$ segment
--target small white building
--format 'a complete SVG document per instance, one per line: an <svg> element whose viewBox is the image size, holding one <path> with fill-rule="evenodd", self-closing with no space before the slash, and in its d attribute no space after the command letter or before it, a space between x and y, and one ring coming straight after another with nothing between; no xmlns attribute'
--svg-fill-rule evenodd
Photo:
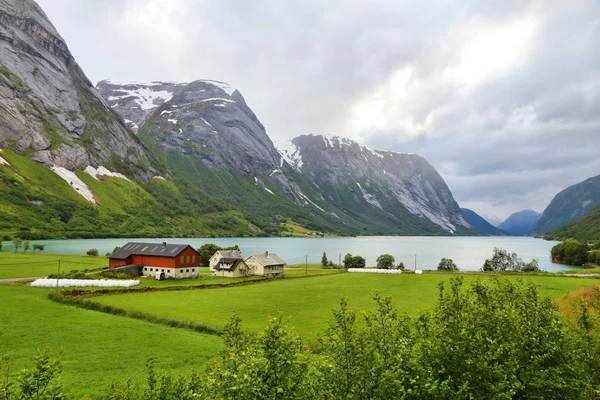
<svg viewBox="0 0 600 400"><path fill-rule="evenodd" d="M252 255L245 260L251 275L255 275L267 277L282 277L284 274L285 261L275 254L269 254L269 252L265 252L264 254L256 254Z"/></svg>
<svg viewBox="0 0 600 400"><path fill-rule="evenodd" d="M240 252L236 250L219 250L209 259L209 269L214 272L216 276L231 277L240 277L247 276L251 273Z"/></svg>

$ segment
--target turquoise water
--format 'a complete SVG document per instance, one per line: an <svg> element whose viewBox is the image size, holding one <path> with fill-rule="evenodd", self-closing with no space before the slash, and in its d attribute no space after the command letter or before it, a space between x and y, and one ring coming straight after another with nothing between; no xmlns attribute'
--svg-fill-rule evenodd
<svg viewBox="0 0 600 400"><path fill-rule="evenodd" d="M33 241L32 243L45 244L45 253L60 254L85 255L86 251L93 248L98 249L100 254L111 252L115 246L121 246L130 241L141 241L155 243L166 242L191 244L195 249L206 243L214 243L221 246L239 245L244 256L267 251L277 254L290 264L304 264L306 259L310 263L320 263L322 254L326 252L329 259L336 262L347 253L364 256L367 261L367 266L374 266L376 258L383 253L393 254L397 262L402 261L407 268L415 269L415 255L417 269L436 269L441 257L452 258L462 271L474 271L480 269L485 259L491 257L494 247L504 248L511 252L515 252L526 261L537 258L543 270L554 272L570 269L569 267L551 263L550 258L550 249L558 242L548 241L526 237L355 237L353 238L197 238L137 239L94 239ZM12 244L4 241L4 249L10 250Z"/></svg>

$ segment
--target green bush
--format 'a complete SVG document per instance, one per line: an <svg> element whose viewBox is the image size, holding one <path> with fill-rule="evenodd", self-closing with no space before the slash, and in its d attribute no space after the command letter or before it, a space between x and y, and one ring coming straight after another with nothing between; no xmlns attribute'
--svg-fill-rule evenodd
<svg viewBox="0 0 600 400"><path fill-rule="evenodd" d="M438 271L458 271L459 269L452 259L444 258L442 258L437 268Z"/></svg>
<svg viewBox="0 0 600 400"><path fill-rule="evenodd" d="M97 249L91 249L86 252L86 254L89 256L98 256L99 253Z"/></svg>
<svg viewBox="0 0 600 400"><path fill-rule="evenodd" d="M588 260L588 252L589 248L586 242L582 242L575 239L568 239L551 248L550 253L552 256L552 261L563 264L572 265L584 265Z"/></svg>
<svg viewBox="0 0 600 400"><path fill-rule="evenodd" d="M394 267L395 260L393 256L389 254L381 254L376 260L378 270L379 269L393 269Z"/></svg>

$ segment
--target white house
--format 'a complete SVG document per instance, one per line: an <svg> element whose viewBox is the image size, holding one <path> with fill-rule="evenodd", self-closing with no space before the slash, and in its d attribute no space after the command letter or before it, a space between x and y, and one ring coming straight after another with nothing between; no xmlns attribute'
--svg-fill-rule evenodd
<svg viewBox="0 0 600 400"><path fill-rule="evenodd" d="M284 275L284 268L286 264L279 256L266 252L263 254L256 254L252 255L245 260L251 275L256 275L268 277L280 277Z"/></svg>
<svg viewBox="0 0 600 400"><path fill-rule="evenodd" d="M209 269L215 272L215 276L232 277L237 277L248 276L250 273L249 269L244 260L240 252L236 250L219 250L209 259Z"/></svg>

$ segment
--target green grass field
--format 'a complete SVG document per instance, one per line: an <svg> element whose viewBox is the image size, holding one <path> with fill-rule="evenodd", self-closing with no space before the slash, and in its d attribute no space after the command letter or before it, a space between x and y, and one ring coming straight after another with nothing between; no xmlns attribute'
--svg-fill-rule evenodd
<svg viewBox="0 0 600 400"><path fill-rule="evenodd" d="M95 297L94 301L131 310L139 310L166 317L205 323L214 326L222 326L235 314L241 317L246 329L253 332L262 331L269 319L280 314L289 319L290 324L309 342L325 329L332 311L337 308L341 298L348 298L350 308L360 312L372 309L373 305L372 297L377 290L384 296L390 296L401 313L416 316L421 312L432 308L437 300L437 283L449 280L452 274L392 275L358 274L345 273L337 275L300 279L278 280L262 284L209 290L195 290L171 292L136 293ZM537 275L524 277L535 282L541 293L555 299L577 288L600 283L597 279ZM465 284L478 279L489 279L488 275L464 274ZM520 279L515 275L508 275L507 279Z"/></svg>
<svg viewBox="0 0 600 400"><path fill-rule="evenodd" d="M59 259L61 266L61 272L67 272L74 270L94 269L104 267L108 265L108 261L106 257L77 256L54 255L41 253L32 254L31 252L23 253L22 249L18 252L12 252L4 251L0 252L0 279L34 277L44 277L52 273L57 273Z"/></svg>
<svg viewBox="0 0 600 400"><path fill-rule="evenodd" d="M62 350L63 371L61 380L74 398L81 398L84 394L97 399L112 381L123 382L128 376L140 384L146 378L145 363L149 356L155 357L158 369L169 370L176 374L188 373L193 369L201 372L209 359L215 357L221 345L221 340L215 336L200 334L184 330L165 327L131 319L54 303L46 298L50 290L17 286L0 285L0 356L8 355L11 365L11 370L17 372L26 366L32 365L32 357L45 348L53 355Z"/></svg>

